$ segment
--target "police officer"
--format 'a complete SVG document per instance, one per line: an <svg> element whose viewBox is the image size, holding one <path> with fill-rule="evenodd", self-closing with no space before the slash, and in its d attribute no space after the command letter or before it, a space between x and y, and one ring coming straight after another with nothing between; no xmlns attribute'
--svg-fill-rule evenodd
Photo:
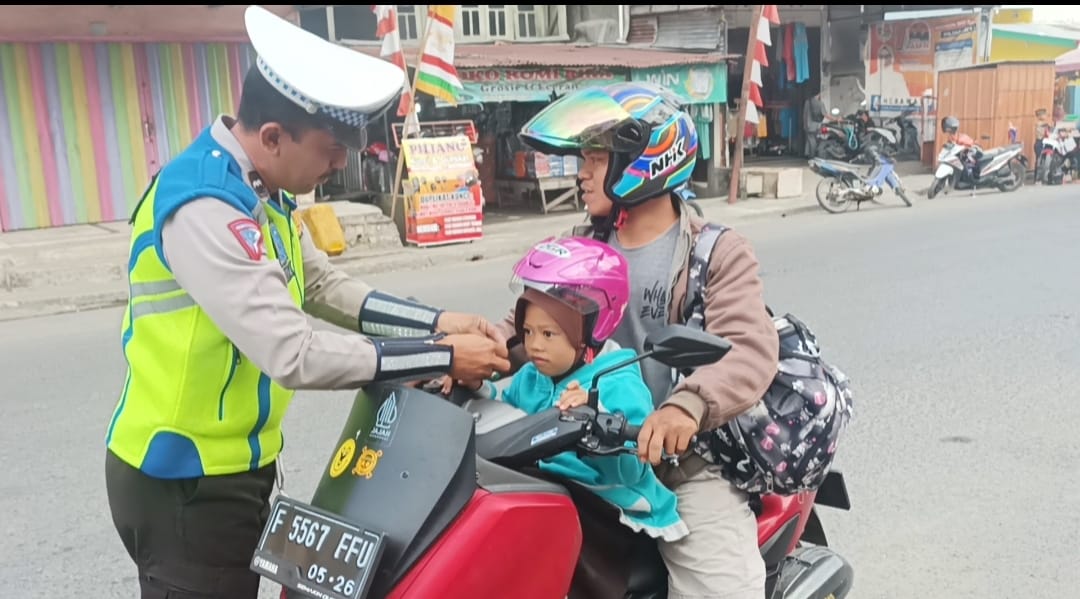
<svg viewBox="0 0 1080 599"><path fill-rule="evenodd" d="M475 381L509 369L504 338L481 317L441 310L375 290L335 269L292 216L296 207L289 194L308 193L345 165L347 147L363 148L365 125L395 103L406 75L391 63L331 44L254 5L246 9L246 27L259 58L244 82L237 119L221 116L156 176L135 211L129 262L130 298L123 319L122 344L129 370L107 432L106 484L115 527L138 571L142 597L256 599L260 578L248 568L266 519L283 438L280 424L296 389L349 389L389 378L432 379L446 374ZM353 332L314 330L308 313Z"/></svg>

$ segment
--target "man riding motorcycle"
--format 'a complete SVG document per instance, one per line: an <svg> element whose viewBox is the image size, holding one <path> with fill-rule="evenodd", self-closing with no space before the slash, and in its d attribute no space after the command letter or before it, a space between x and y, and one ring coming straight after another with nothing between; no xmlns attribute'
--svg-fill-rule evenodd
<svg viewBox="0 0 1080 599"><path fill-rule="evenodd" d="M716 243L705 279L706 329L733 341L734 349L718 363L697 369L692 375L673 384L671 370L659 364L642 364L657 410L644 422L638 440L639 456L654 465L661 480L678 495L680 515L691 530L688 536L675 542L660 542L660 551L669 572L670 599L759 599L764 595L765 570L757 543L755 518L746 495L721 476L717 467L689 448L695 434L717 428L758 402L776 374L779 348L775 328L764 304L757 260L748 239L728 230ZM585 161L579 173L583 199L593 217L592 224L577 228L569 234L599 238L618 248L630 264L631 290L628 314L613 337L621 346L642 349L646 334L670 322L684 323L690 252L705 222L682 209L682 201L672 193L688 181L697 158L698 138L691 118L681 107L678 99L665 90L641 83L620 83L570 94L549 105L522 128L521 139L543 153L581 155ZM500 326L509 335L513 332L513 311ZM660 463L663 452L679 456L678 464Z"/></svg>

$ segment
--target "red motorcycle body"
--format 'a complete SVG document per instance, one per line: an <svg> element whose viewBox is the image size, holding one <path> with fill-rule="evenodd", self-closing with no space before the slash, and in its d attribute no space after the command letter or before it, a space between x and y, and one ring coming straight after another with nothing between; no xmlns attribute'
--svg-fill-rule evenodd
<svg viewBox="0 0 1080 599"><path fill-rule="evenodd" d="M337 599L438 597L442 599L506 598L525 599L555 599L579 597L666 598L666 572L657 552L622 568L619 582L598 592L585 592L589 566L582 525L593 513L582 509L580 488L502 466L479 457L473 418L463 409L417 389L390 385L371 385L366 398L357 398L322 480L309 504L278 497L251 566L256 572L283 585L282 599L303 596ZM759 506L759 543L770 572L770 592L780 578L782 566L810 528L821 528L813 511L815 492L789 497L763 496ZM609 538L592 539L601 553L631 543L655 549L654 541L618 524L612 529L625 540L612 547ZM319 535L289 534L289 523L310 518L310 530L325 531L326 543L310 542ZM532 445L559 434L540 421L531 437ZM845 563L841 576L840 598L850 584L850 568ZM364 535L374 541L361 547L347 541Z"/></svg>

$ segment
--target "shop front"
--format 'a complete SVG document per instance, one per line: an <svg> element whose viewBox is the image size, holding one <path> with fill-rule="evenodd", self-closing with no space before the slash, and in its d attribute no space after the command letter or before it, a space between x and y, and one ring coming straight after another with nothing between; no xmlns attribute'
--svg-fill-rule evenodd
<svg viewBox="0 0 1080 599"><path fill-rule="evenodd" d="M485 205L500 208L518 207L544 212L567 207L580 208L577 186L578 158L545 155L527 148L517 136L523 125L554 99L588 87L628 81L652 81L674 89L685 97L706 137L701 143L706 161L710 161L716 142L712 125L717 106L727 100L726 57L715 53L674 52L661 50L599 46L581 47L541 42L537 44L465 45L456 48L455 65L463 85L456 107L420 94L420 127L425 136L435 136L455 123L475 132L474 153ZM388 136L391 152L397 152L403 118L392 117L392 134ZM378 49L356 47L358 51L377 53Z"/></svg>
<svg viewBox="0 0 1080 599"><path fill-rule="evenodd" d="M794 11L785 6L780 8L780 25L770 27L771 46L767 46L765 56L758 56L761 65L760 86L763 105L759 110L759 124L747 123L742 130L745 160L749 163L780 157L805 157L807 145L803 114L806 101L822 91L821 49L822 45L821 12L816 6L813 10ZM736 106L741 95L745 61L737 61L727 81L731 123L735 122ZM728 47L740 50L747 47L749 27L730 27L728 31ZM728 130L729 151L734 152L736 131Z"/></svg>
<svg viewBox="0 0 1080 599"><path fill-rule="evenodd" d="M544 213L563 204L578 206L576 181L579 164L578 158L547 155L531 150L520 141L517 134L525 123L555 98L588 87L609 84L626 80L625 70L604 65L580 65L526 66L519 66L458 69L464 88L462 102L481 104L490 112L480 133L479 145L484 155L493 158L490 169L481 170L482 185L493 191L492 200L496 206L537 203Z"/></svg>
<svg viewBox="0 0 1080 599"><path fill-rule="evenodd" d="M728 98L727 62L718 62L707 64L688 64L632 69L631 80L649 82L671 89L686 99L699 138L698 161L693 176L694 182L707 183L709 173L718 165L726 166L726 156L715 156L717 148L723 151L723 146L717 144L717 130L722 131Z"/></svg>

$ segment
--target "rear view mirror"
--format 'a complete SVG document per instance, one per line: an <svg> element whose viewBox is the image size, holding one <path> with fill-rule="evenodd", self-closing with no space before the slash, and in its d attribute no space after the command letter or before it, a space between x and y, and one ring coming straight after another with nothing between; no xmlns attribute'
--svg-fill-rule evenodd
<svg viewBox="0 0 1080 599"><path fill-rule="evenodd" d="M647 336L643 349L654 359L672 368L692 368L716 362L725 356L732 347L730 342L723 338L689 326L672 324Z"/></svg>

